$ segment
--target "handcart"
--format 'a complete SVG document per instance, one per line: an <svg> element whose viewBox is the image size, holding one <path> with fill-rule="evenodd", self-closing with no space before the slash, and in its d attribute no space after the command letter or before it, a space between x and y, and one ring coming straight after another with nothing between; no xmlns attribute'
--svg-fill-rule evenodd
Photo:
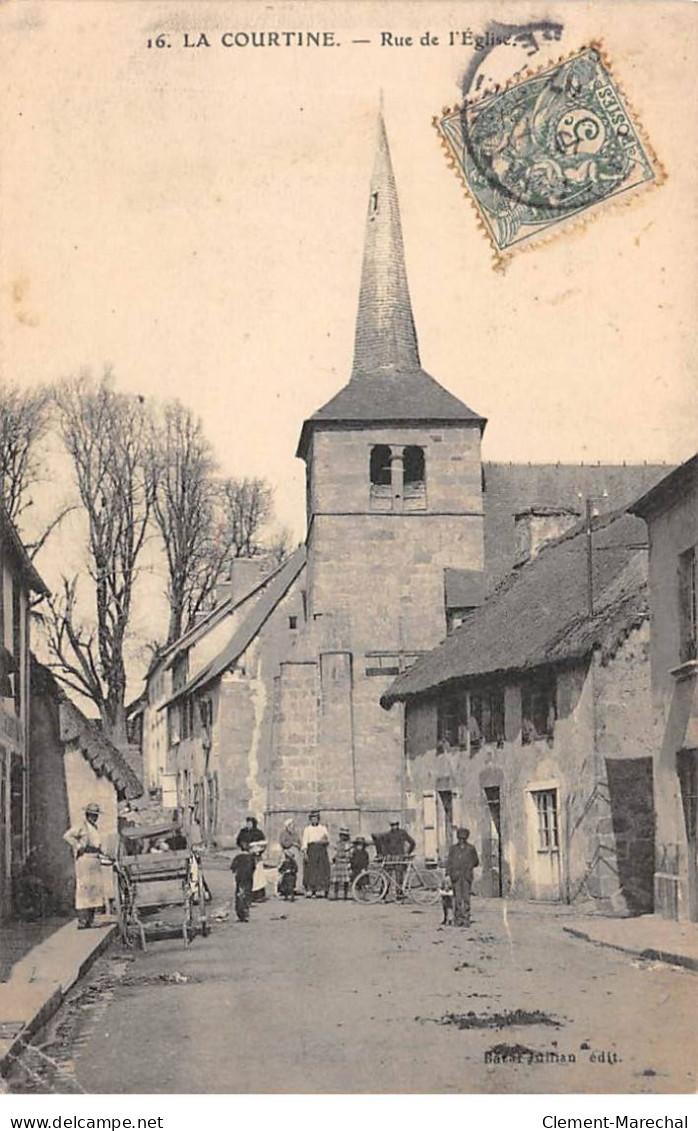
<svg viewBox="0 0 698 1131"><path fill-rule="evenodd" d="M169 822L148 826L126 826L121 829L119 848L114 866L116 878L115 895L118 926L122 942L129 947L138 941L144 950L148 938L166 937L181 933L186 947L198 933L205 937L210 933L206 902L210 897L204 876L200 857L178 825ZM181 914L169 916L170 908L180 909Z"/></svg>

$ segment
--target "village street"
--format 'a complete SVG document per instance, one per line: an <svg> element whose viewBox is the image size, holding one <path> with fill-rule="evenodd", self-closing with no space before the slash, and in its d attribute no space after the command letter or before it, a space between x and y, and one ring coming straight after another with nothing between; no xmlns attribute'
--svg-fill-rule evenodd
<svg viewBox="0 0 698 1131"><path fill-rule="evenodd" d="M441 906L422 909L407 905L368 906L301 899L290 905L276 899L254 907L250 924L238 924L231 911L232 883L221 865L208 869L214 893L214 933L207 939L197 938L187 952L176 939L154 943L144 955L113 946L75 990L33 1048L26 1050L9 1083L13 1092L103 1093L254 1092L694 1092L698 1023L696 974L663 964L644 962L568 935L562 927L572 921L568 908L476 899L472 929L440 928ZM485 1053L497 1047L521 1058L521 1063L487 1063ZM528 1063L528 1049L548 1054L549 1063Z"/></svg>

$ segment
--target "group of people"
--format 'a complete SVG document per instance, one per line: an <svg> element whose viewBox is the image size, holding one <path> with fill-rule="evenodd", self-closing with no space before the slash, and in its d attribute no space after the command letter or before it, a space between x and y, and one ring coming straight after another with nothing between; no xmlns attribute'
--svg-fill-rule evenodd
<svg viewBox="0 0 698 1131"><path fill-rule="evenodd" d="M305 894L311 898L328 897L333 889L335 899L348 899L351 885L369 865L368 841L360 836L352 839L348 827L339 828L337 843L331 853L329 832L317 810L309 814L307 824L299 837L293 818L287 819L279 839L283 855L278 870L278 895L287 900L294 900L298 889L298 875L302 864L302 884ZM64 837L74 853L76 881L75 902L79 928L91 927L96 912L107 903L101 864L105 851L99 825L100 807L96 802L85 807L84 820L69 829ZM449 850L441 892L444 923L452 922L457 926L469 926L473 873L479 865L478 852L470 842L468 828L457 828L457 841ZM267 846L266 836L255 817L249 816L237 837L238 852L230 865L236 880L235 909L239 920L248 922L251 903L265 897L265 881L261 858ZM415 852L415 840L393 819L388 832L372 836L378 855L404 873L404 860ZM166 851L170 846L164 842L153 851ZM396 874L399 890L403 875Z"/></svg>
<svg viewBox="0 0 698 1131"><path fill-rule="evenodd" d="M333 889L335 899L348 899L351 885L356 877L368 867L369 859L366 839L362 837L352 839L348 828L340 827L337 844L331 854L329 830L321 821L320 812L314 811L309 814L308 823L299 835L292 817L287 819L279 839L282 855L278 870L278 894L286 900L294 900L298 891L298 878L302 868L302 889L309 898L328 897ZM256 890L264 893L263 869L257 866L267 843L255 817L248 817L237 838L237 844L240 851L233 859L231 866L236 882L235 908L238 919L247 921Z"/></svg>

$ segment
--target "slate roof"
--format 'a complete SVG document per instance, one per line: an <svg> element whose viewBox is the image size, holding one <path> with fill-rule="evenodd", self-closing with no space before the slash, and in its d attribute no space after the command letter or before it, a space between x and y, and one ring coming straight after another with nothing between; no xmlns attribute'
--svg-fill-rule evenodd
<svg viewBox="0 0 698 1131"><path fill-rule="evenodd" d="M646 529L642 521L626 513L601 516L593 520L594 616L589 615L587 591L587 537L583 523L540 550L537 556L509 575L496 592L441 644L425 655L394 681L380 701L384 707L456 680L467 680L579 659L599 648L604 656L610 655L629 631L648 617Z"/></svg>
<svg viewBox="0 0 698 1131"><path fill-rule="evenodd" d="M243 654L305 566L306 556L305 546L300 546L282 565L268 581L266 587L252 607L247 617L233 633L229 641L216 657L185 685L160 706L160 711L181 698L204 688L220 676Z"/></svg>
<svg viewBox="0 0 698 1131"><path fill-rule="evenodd" d="M482 430L487 422L440 385L422 369L408 285L397 191L383 118L379 115L377 145L369 192L351 381L303 424L297 454L305 459L313 429L320 427L359 427L377 423L474 423Z"/></svg>
<svg viewBox="0 0 698 1131"><path fill-rule="evenodd" d="M316 427L349 426L357 427L370 426L378 423L407 424L421 422L445 425L454 424L475 424L482 430L487 422L421 369L405 371L387 369L353 377L346 386L304 423L296 455L305 459L311 433Z"/></svg>
<svg viewBox="0 0 698 1131"><path fill-rule="evenodd" d="M698 486L698 453L663 477L660 481L629 507L630 512L646 519L668 507Z"/></svg>
<svg viewBox="0 0 698 1131"><path fill-rule="evenodd" d="M539 511L544 508L576 510L583 514L586 498L591 496L597 509L610 512L624 508L653 486L672 469L666 465L651 465L524 464L487 462L483 464L484 506L485 568L490 592L506 575L516 560L516 549L514 515L532 508Z"/></svg>

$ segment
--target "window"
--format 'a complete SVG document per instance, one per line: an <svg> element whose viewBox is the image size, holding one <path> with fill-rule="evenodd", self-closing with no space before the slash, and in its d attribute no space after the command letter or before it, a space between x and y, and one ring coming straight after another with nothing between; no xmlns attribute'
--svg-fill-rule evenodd
<svg viewBox="0 0 698 1131"><path fill-rule="evenodd" d="M416 446L409 446L404 448L403 457L403 492L405 509L410 510L423 509L426 505L425 460L423 448Z"/></svg>
<svg viewBox="0 0 698 1131"><path fill-rule="evenodd" d="M290 631L297 629L298 621L298 616L289 616L288 621Z"/></svg>
<svg viewBox="0 0 698 1131"><path fill-rule="evenodd" d="M552 741L556 716L556 693L554 677L549 675L532 677L522 684L522 744L529 744L534 740L544 738Z"/></svg>
<svg viewBox="0 0 698 1131"><path fill-rule="evenodd" d="M180 742L181 736L181 728L180 705L176 703L168 707L167 713L168 719L168 743L171 748Z"/></svg>
<svg viewBox="0 0 698 1131"><path fill-rule="evenodd" d="M481 692L471 692L469 705L468 724L469 739L471 753L476 751L484 744L489 743L504 744L504 692L503 688L486 689Z"/></svg>
<svg viewBox="0 0 698 1131"><path fill-rule="evenodd" d="M468 696L464 691L447 693L438 700L437 729L437 749L441 752L449 748L463 748L467 747L468 721Z"/></svg>
<svg viewBox="0 0 698 1131"><path fill-rule="evenodd" d="M550 789L531 792L536 809L537 823L537 846L538 852L545 853L559 852L559 833L557 789Z"/></svg>
<svg viewBox="0 0 698 1131"><path fill-rule="evenodd" d="M370 460L370 480L372 486L391 487L391 448L387 445L376 445L371 449Z"/></svg>
<svg viewBox="0 0 698 1131"><path fill-rule="evenodd" d="M684 663L698 658L698 616L696 546L679 555L678 573L679 587L680 647L680 662Z"/></svg>

